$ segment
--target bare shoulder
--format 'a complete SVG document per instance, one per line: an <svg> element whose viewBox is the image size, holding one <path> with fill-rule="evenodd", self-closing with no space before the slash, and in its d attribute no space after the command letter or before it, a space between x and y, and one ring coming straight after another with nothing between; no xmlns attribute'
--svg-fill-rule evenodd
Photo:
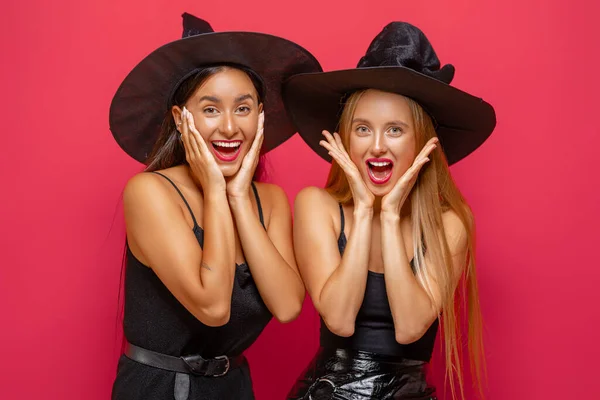
<svg viewBox="0 0 600 400"><path fill-rule="evenodd" d="M125 209L138 209L143 210L149 207L151 208L160 207L160 208L177 205L170 200L170 194L168 188L165 184L166 180L158 175L146 172L142 172L131 178L126 184L123 195L123 200Z"/></svg>
<svg viewBox="0 0 600 400"><path fill-rule="evenodd" d="M462 250L467 246L468 240L469 230L456 211L452 210L448 210L442 213L442 221L447 241L451 251Z"/></svg>
<svg viewBox="0 0 600 400"><path fill-rule="evenodd" d="M277 185L268 183L258 182L254 182L260 199L260 204L264 214L265 224L267 228L271 226L271 217L275 215L283 220L289 220L291 224L291 214L290 207L287 196L283 189Z"/></svg>
<svg viewBox="0 0 600 400"><path fill-rule="evenodd" d="M164 191L164 187L158 179L159 177L154 174L145 172L141 172L130 178L125 187L124 194L124 200L127 202L135 202L148 196L157 195Z"/></svg>
<svg viewBox="0 0 600 400"><path fill-rule="evenodd" d="M305 221L310 220L312 224L322 226L326 223L332 227L340 224L335 222L339 219L339 206L336 200L324 189L312 186L301 189L297 195L294 202L294 210L295 220L299 222L303 220Z"/></svg>
<svg viewBox="0 0 600 400"><path fill-rule="evenodd" d="M333 208L337 207L337 203L335 200L325 189L313 186L309 186L302 189L297 195L295 199L295 207L312 207L316 208L325 209Z"/></svg>
<svg viewBox="0 0 600 400"><path fill-rule="evenodd" d="M291 214L288 198L284 190L277 185L268 183L254 182L259 195L262 209L267 214L267 223L270 219L270 216L274 210L279 210L278 215L282 212L286 214Z"/></svg>
<svg viewBox="0 0 600 400"><path fill-rule="evenodd" d="M288 202L286 193L281 187L275 184L260 182L254 182L262 202L268 203L272 205L282 201Z"/></svg>

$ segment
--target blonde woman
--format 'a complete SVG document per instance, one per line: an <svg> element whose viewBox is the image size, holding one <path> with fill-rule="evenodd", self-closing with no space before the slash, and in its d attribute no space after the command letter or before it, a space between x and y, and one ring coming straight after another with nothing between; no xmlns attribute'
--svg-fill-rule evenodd
<svg viewBox="0 0 600 400"><path fill-rule="evenodd" d="M409 24L397 22L388 25L374 40L355 70L302 74L289 79L284 89L286 105L302 137L322 157L333 162L325 189L310 187L300 192L295 203L294 247L300 273L322 321L319 352L289 394L289 399L436 399L435 389L427 382L426 373L439 327L442 333L450 391L454 397L464 397L461 347L459 295L467 295L469 356L475 379L480 383L482 366L481 321L475 272L473 216L469 207L451 177L448 166L470 154L486 140L495 126L495 112L489 104L449 85L454 75L453 65L442 67L429 41L419 29ZM331 134L338 125L340 132Z"/></svg>

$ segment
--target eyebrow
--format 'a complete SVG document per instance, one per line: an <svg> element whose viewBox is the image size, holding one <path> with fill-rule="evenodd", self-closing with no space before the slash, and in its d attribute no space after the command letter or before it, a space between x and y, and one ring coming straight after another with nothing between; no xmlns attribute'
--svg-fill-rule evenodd
<svg viewBox="0 0 600 400"><path fill-rule="evenodd" d="M386 124L387 125L398 125L407 128L409 127L409 125L401 121L397 120L393 121L391 121ZM362 118L357 118L353 119L352 123L362 123L369 124L371 123L367 120Z"/></svg>
<svg viewBox="0 0 600 400"><path fill-rule="evenodd" d="M208 101L216 103L220 103L222 101L218 98L213 96L202 96L199 100L199 102L206 101Z"/></svg>
<svg viewBox="0 0 600 400"><path fill-rule="evenodd" d="M199 99L199 102L206 101L217 103L221 103L222 101L218 97L207 95L203 96ZM233 102L238 103L248 99L253 101L254 99L252 95L250 94L244 94L235 98Z"/></svg>
<svg viewBox="0 0 600 400"><path fill-rule="evenodd" d="M245 94L240 96L239 96L234 100L236 103L241 102L245 100L251 99L250 100L254 101L254 99L252 95L250 94Z"/></svg>
<svg viewBox="0 0 600 400"><path fill-rule="evenodd" d="M356 118L352 120L352 123L364 123L368 124L370 122L366 120L361 118Z"/></svg>
<svg viewBox="0 0 600 400"><path fill-rule="evenodd" d="M397 120L393 121L391 121L387 124L390 125L397 125L402 126L406 128L409 128L409 125L407 123Z"/></svg>

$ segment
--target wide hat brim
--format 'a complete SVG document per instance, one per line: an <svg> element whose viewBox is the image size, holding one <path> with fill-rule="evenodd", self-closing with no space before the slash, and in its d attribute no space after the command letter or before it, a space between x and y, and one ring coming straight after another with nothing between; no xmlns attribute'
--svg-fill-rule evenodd
<svg viewBox="0 0 600 400"><path fill-rule="evenodd" d="M267 34L252 32L213 32L189 37L171 42L155 50L141 61L128 75L118 89L111 103L109 121L111 131L119 146L128 154L140 162L145 162L158 138L162 122L170 106L170 97L174 88L188 74L199 67L222 64L235 64L250 68L263 78L265 85L265 96L264 101L265 119L263 153L273 149L291 137L296 131L285 111L281 95L282 85L285 80L296 74L321 71L320 63L306 50L295 43L285 39Z"/></svg>
<svg viewBox="0 0 600 400"><path fill-rule="evenodd" d="M341 100L348 93L362 89L373 89L400 94L415 100L434 118L438 125L436 131L449 164L456 163L477 149L491 134L496 124L495 111L491 105L482 100L445 83L405 67L395 66L369 67L318 73L299 74L290 78L284 85L283 95L286 107L301 137L318 155L330 163L331 159L326 149L319 145L323 130L336 131L342 107Z"/></svg>

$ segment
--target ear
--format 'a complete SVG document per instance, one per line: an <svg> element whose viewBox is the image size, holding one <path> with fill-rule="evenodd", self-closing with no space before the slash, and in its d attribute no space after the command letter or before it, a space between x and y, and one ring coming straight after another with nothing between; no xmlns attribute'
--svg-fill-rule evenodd
<svg viewBox="0 0 600 400"><path fill-rule="evenodd" d="M258 110L259 115L262 111L263 113L263 103L260 103L258 109Z"/></svg>
<svg viewBox="0 0 600 400"><path fill-rule="evenodd" d="M181 134L182 115L182 109L178 106L173 106L171 110L172 115L177 129Z"/></svg>

